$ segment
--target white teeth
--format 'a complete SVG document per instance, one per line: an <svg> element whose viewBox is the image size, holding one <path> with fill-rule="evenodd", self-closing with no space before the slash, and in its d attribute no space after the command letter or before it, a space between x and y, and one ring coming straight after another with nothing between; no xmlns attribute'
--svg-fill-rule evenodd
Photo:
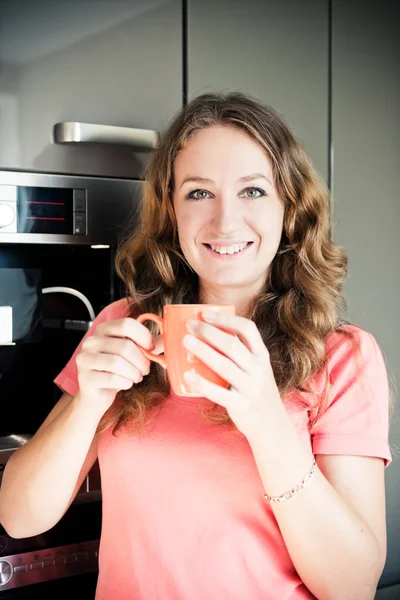
<svg viewBox="0 0 400 600"><path fill-rule="evenodd" d="M223 254L233 254L238 252L244 249L247 245L247 243L240 243L242 244L237 244L230 246L225 247L221 246L217 246L211 245L212 250L218 253Z"/></svg>

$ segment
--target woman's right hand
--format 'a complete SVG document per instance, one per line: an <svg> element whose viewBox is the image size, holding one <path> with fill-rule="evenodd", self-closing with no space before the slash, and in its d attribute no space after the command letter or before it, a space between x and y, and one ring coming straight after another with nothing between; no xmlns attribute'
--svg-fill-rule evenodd
<svg viewBox="0 0 400 600"><path fill-rule="evenodd" d="M118 391L130 389L133 384L141 382L144 376L148 375L150 371L150 360L144 356L138 345L157 354L163 353L163 340L161 335L153 338L149 329L135 319L128 317L102 323L98 325L93 335L86 338L83 342L81 350L76 359L79 385L79 396L89 402L91 398L103 415L112 404Z"/></svg>

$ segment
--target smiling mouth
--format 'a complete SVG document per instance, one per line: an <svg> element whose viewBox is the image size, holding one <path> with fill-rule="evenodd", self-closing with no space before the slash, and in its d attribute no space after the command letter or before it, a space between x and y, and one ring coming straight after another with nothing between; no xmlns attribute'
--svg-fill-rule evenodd
<svg viewBox="0 0 400 600"><path fill-rule="evenodd" d="M252 241L238 244L233 244L229 246L216 245L205 243L204 244L210 251L217 255L224 256L230 256L237 255L241 253L251 246L253 243Z"/></svg>

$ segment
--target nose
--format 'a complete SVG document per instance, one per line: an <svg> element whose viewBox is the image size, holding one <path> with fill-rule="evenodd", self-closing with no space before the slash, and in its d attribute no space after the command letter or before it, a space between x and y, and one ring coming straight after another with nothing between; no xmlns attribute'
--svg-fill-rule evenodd
<svg viewBox="0 0 400 600"><path fill-rule="evenodd" d="M240 202L225 195L217 199L213 207L212 224L214 229L219 233L226 235L243 229L243 207Z"/></svg>

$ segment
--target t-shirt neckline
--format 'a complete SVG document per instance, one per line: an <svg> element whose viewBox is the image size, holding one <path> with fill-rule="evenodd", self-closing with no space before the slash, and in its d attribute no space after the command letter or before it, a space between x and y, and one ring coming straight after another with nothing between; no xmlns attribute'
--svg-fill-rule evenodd
<svg viewBox="0 0 400 600"><path fill-rule="evenodd" d="M176 402L183 404L195 406L199 403L202 402L209 403L213 403L210 400L202 396L198 396L194 397L190 396L182 396L175 393L171 387L170 392L168 397L173 401Z"/></svg>

